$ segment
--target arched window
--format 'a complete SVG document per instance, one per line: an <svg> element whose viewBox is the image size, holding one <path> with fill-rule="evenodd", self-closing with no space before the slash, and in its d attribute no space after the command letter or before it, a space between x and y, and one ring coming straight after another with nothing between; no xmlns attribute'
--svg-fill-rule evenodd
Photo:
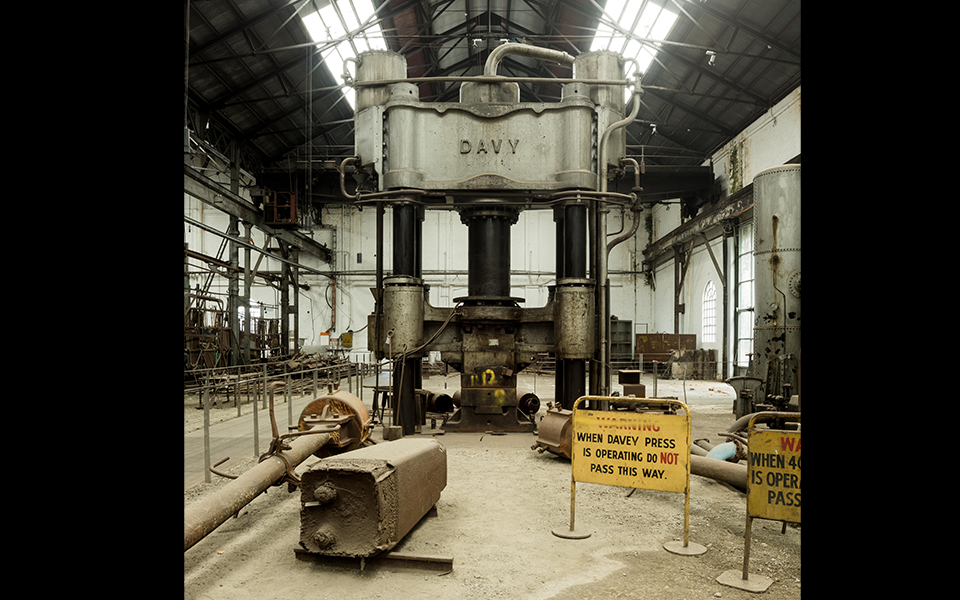
<svg viewBox="0 0 960 600"><path fill-rule="evenodd" d="M702 317L702 324L703 328L702 335L702 342L716 342L716 288L711 280L707 284L703 294Z"/></svg>

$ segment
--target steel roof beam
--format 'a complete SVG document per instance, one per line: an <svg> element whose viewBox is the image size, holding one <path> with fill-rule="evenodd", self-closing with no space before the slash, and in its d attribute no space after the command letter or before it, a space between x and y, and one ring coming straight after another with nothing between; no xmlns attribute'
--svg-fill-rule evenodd
<svg viewBox="0 0 960 600"><path fill-rule="evenodd" d="M297 232L271 227L265 224L260 210L251 203L230 191L221 185L208 179L189 166L184 165L184 193L198 199L206 204L252 225L272 236L292 245L301 251L316 257L326 263L332 262L332 252L325 246L308 237Z"/></svg>

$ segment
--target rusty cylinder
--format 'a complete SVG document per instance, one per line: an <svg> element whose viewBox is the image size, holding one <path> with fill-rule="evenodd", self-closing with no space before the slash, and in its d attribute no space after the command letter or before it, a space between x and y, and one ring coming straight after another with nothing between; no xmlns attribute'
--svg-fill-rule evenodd
<svg viewBox="0 0 960 600"><path fill-rule="evenodd" d="M524 393L518 401L518 408L523 414L530 415L536 414L540 408L540 399L535 393Z"/></svg>
<svg viewBox="0 0 960 600"><path fill-rule="evenodd" d="M451 412L454 408L454 402L452 397L446 393L438 392L436 393L430 393L427 397L427 411L430 412L444 413Z"/></svg>

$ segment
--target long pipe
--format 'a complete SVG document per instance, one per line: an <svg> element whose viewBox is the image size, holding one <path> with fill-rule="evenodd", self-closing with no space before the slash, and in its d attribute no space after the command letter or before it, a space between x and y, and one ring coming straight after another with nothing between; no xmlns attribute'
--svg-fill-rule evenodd
<svg viewBox="0 0 960 600"><path fill-rule="evenodd" d="M440 190L404 189L389 190L381 192L361 193L359 189L353 194L348 193L345 182L346 168L355 164L359 157L354 156L345 158L338 169L341 194L344 198L354 199L356 203L367 202L374 202L381 198L394 199L401 197L406 201L414 203L421 203L411 196L427 196L446 197L448 192ZM530 199L537 200L545 200L544 204L563 201L574 198L601 196L600 192L585 190L561 190L552 192L530 194L523 192L498 192L498 196L516 197L525 199L518 204L526 204ZM625 194L604 192L605 197L617 198L625 202L637 200L634 196ZM476 191L464 190L459 193L466 196L475 195L489 196L489 192L484 190ZM624 159L631 162L636 163L634 159Z"/></svg>
<svg viewBox="0 0 960 600"><path fill-rule="evenodd" d="M690 473L696 475L724 482L745 490L747 486L748 470L746 465L701 456L691 453L690 460Z"/></svg>
<svg viewBox="0 0 960 600"><path fill-rule="evenodd" d="M608 255L615 246L633 237L637 230L639 225L640 213L643 209L639 205L631 210L634 216L633 223L630 230L621 234L621 235L608 243L606 250Z"/></svg>
<svg viewBox="0 0 960 600"><path fill-rule="evenodd" d="M188 550L262 493L270 487L282 481L286 474L331 441L331 433L318 433L309 435L301 435L289 443L289 449L271 455L200 503L184 512L184 552Z"/></svg>
<svg viewBox="0 0 960 600"><path fill-rule="evenodd" d="M355 81L348 85L358 88L390 85L400 83L463 83L467 82L480 83L491 83L490 76L484 75L476 76L448 76L414 77L390 79L380 79L368 81ZM591 79L547 77L513 77L497 76L495 83L513 83L554 84L562 85L574 83L582 84L620 86L625 87L631 85L631 80L625 79ZM645 86L651 89L664 89L654 86ZM330 91L338 87L331 87ZM680 91L678 90L665 90L669 91Z"/></svg>
<svg viewBox="0 0 960 600"><path fill-rule="evenodd" d="M597 265L597 308L599 316L598 323L598 374L598 385L594 386L600 396L607 396L609 375L608 366L608 339L607 278L606 225L606 203L601 198L607 191L607 141L614 130L625 127L634 121L638 113L642 91L638 80L633 92L632 112L623 119L608 126L601 136L599 148L599 171L598 192L602 195L597 204L597 238L595 246Z"/></svg>

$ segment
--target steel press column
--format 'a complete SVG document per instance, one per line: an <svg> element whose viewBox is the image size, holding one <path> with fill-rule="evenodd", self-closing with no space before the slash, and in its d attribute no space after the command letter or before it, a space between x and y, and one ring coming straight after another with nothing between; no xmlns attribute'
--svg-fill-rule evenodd
<svg viewBox="0 0 960 600"><path fill-rule="evenodd" d="M406 337L395 335L391 342L392 353L394 357L402 354L404 358L394 363L393 374L394 423L399 423L405 436L414 434L417 421L416 391L421 375L420 366L422 355L418 350L421 340L415 339L413 335ZM413 295L419 294L421 304L423 291L420 278L421 268L421 245L418 233L420 230L418 208L411 202L399 203L393 207L393 275L392 282L400 282L399 276L405 276L409 281ZM417 299L413 298L412 302L403 304L406 308L393 311L398 314L420 319L420 329L422 332L422 303L418 318L408 312L409 305L417 303Z"/></svg>

